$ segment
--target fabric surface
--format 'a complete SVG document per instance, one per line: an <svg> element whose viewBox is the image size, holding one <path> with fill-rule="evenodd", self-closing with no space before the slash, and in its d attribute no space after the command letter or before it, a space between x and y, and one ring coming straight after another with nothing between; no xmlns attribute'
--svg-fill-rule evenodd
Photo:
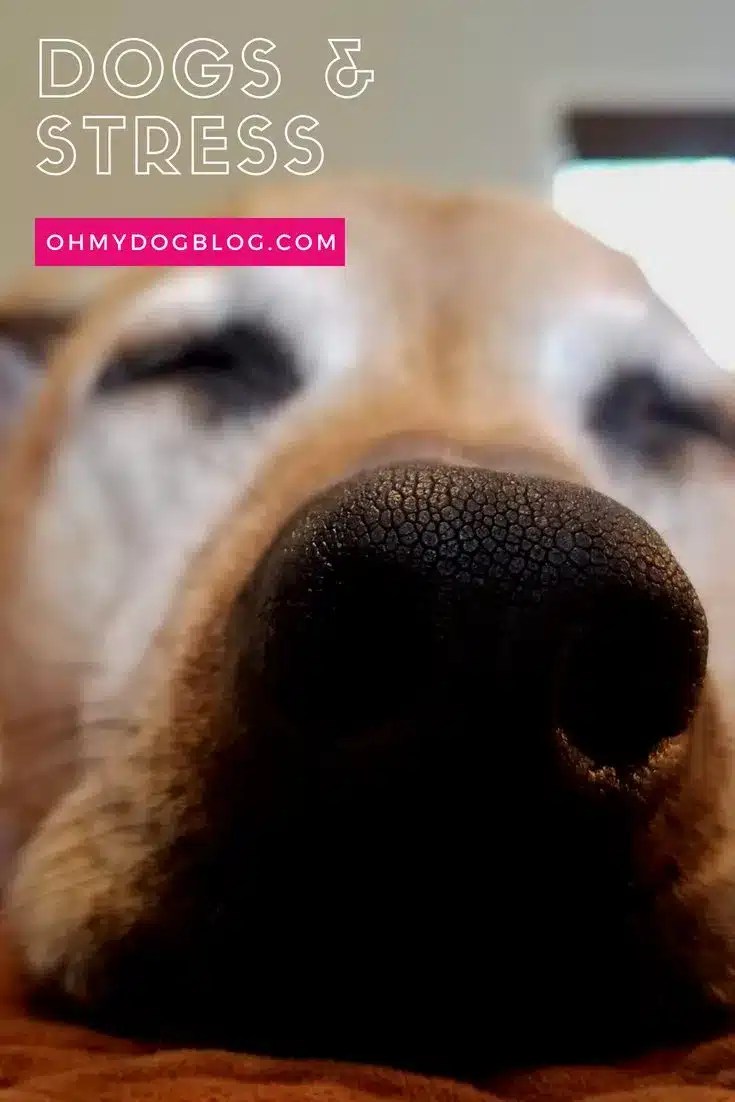
<svg viewBox="0 0 735 1102"><path fill-rule="evenodd" d="M7 940L0 935L0 1102L395 1102L572 1102L605 1098L605 1102L732 1102L735 1095L735 1035L683 1052L658 1054L622 1067L559 1067L506 1075L477 1086L404 1074L392 1070L317 1061L292 1061L210 1051L161 1051L66 1024L35 1019L24 1010L22 991Z"/></svg>

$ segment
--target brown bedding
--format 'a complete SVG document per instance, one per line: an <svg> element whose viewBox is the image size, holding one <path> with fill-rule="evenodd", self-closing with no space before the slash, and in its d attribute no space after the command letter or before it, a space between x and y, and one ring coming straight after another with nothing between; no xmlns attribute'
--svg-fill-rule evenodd
<svg viewBox="0 0 735 1102"><path fill-rule="evenodd" d="M270 1102L414 1102L425 1099L435 1102L572 1102L604 1098L606 1102L727 1102L735 1097L735 1035L687 1051L661 1054L621 1067L559 1067L503 1076L478 1087L369 1067L323 1062L281 1060L211 1051L152 1051L150 1047L109 1037L74 1026L34 1018L24 1011L19 982L7 941L0 938L0 1102Z"/></svg>

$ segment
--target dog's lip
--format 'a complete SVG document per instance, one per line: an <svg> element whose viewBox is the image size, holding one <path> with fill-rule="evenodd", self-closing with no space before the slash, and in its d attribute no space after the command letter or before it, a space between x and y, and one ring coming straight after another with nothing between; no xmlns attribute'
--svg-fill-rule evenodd
<svg viewBox="0 0 735 1102"><path fill-rule="evenodd" d="M411 432L385 438L368 449L346 473L347 477L393 464L423 462L441 464L445 466L478 467L495 471L506 471L521 475L543 476L563 479L581 484L587 482L566 458L551 448L530 442L511 447L497 448L491 440L470 443L452 439L436 433Z"/></svg>

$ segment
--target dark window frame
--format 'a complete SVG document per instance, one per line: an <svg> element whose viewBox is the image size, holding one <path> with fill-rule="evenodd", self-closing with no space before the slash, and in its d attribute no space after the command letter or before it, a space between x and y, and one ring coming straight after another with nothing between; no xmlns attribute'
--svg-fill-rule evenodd
<svg viewBox="0 0 735 1102"><path fill-rule="evenodd" d="M735 157L735 109L690 110L672 109L612 109L589 107L575 107L566 113L565 121L567 146L573 158L583 160L626 160L630 159Z"/></svg>

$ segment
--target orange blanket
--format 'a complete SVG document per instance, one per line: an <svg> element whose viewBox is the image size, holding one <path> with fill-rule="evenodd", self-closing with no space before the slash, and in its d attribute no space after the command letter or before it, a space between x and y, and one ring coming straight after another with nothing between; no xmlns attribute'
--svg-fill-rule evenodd
<svg viewBox="0 0 735 1102"><path fill-rule="evenodd" d="M111 1038L73 1026L34 1019L24 1012L21 991L8 949L0 937L0 1102L419 1102L578 1102L604 1098L605 1102L735 1102L735 1035L685 1052L661 1054L617 1068L593 1067L552 1068L506 1076L475 1086L403 1074L390 1070L325 1062L280 1060L210 1051L152 1051L149 1047Z"/></svg>

